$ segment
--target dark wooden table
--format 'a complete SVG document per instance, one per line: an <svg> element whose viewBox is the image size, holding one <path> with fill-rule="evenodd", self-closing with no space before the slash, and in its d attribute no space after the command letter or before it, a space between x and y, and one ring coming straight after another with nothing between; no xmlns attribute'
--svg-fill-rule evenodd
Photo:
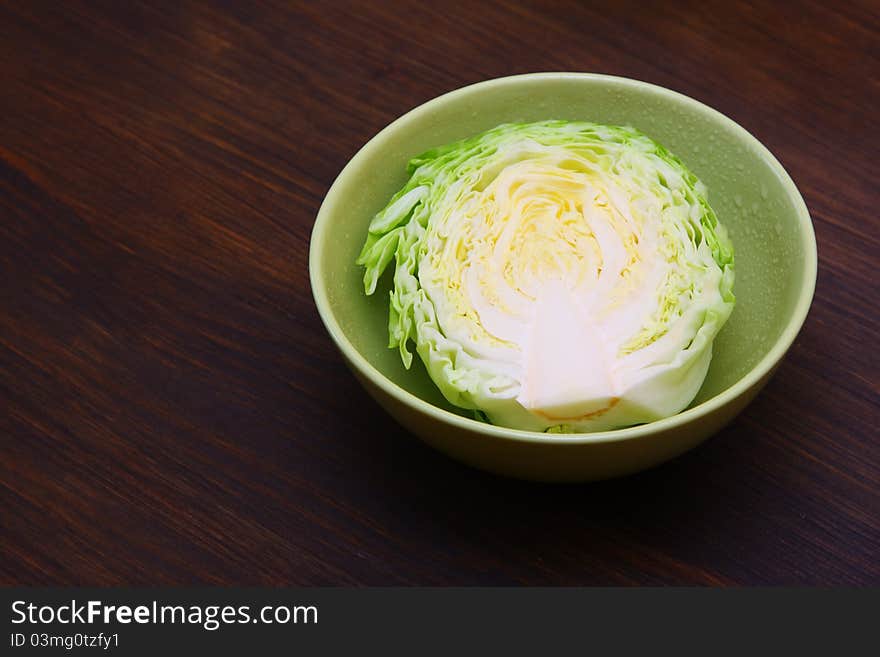
<svg viewBox="0 0 880 657"><path fill-rule="evenodd" d="M234 584L245 585L695 584L880 585L880 464L878 358L880 16L877 3L484 2L314 3L296 2L150 3L104 2L9 2L0 10L0 583L33 585ZM310 230L322 197L346 161L380 128L415 105L461 85L501 75L542 70L582 70L624 75L671 87L714 106L750 130L778 156L804 194L815 224L821 261L815 303L800 337L770 385L734 424L693 452L653 471L622 480L582 486L545 486L495 478L459 465L423 446L391 421L361 390L328 339L312 302L306 265Z"/></svg>

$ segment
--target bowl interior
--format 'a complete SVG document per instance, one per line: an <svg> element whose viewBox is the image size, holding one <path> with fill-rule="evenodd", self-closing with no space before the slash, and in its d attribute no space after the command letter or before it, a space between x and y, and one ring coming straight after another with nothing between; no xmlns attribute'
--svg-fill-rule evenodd
<svg viewBox="0 0 880 657"><path fill-rule="evenodd" d="M710 371L692 406L718 395L751 371L781 338L787 326L802 319L796 311L815 275L815 249L809 217L796 188L774 158L739 126L702 104L665 89L625 79L584 74L541 74L500 79L468 87L436 99L402 117L374 138L352 159L324 200L313 237L312 284L323 288L325 321L328 309L345 339L382 375L424 401L462 416L471 416L447 403L427 375L417 355L409 372L402 365L397 351L387 348L388 292L391 282L387 271L373 297L363 295L362 268L355 264L371 218L407 180L405 169L408 159L430 148L475 134L505 122L565 119L634 126L669 148L708 186L710 203L733 239L736 260L735 309L715 343Z"/></svg>

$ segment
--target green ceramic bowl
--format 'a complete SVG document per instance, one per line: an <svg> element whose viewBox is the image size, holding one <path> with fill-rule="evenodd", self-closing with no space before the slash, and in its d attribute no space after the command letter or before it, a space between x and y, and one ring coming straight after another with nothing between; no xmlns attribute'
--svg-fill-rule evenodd
<svg viewBox="0 0 880 657"><path fill-rule="evenodd" d="M643 82L595 74L545 73L495 79L459 89L417 107L381 131L354 156L330 188L317 216L310 245L310 275L315 302L327 329L356 377L379 404L413 434L448 455L482 469L519 478L548 481L580 481L602 479L639 471L677 456L714 434L740 412L766 383L795 338L806 317L814 291L817 263L815 239L808 210L793 182L775 157L742 127L711 108L681 94ZM735 311L716 340L711 367L701 391L688 409L670 418L631 428L588 434L552 435L497 427L475 421L445 401L427 375L417 357L410 372L403 368L397 350L387 349L388 275L383 280L385 288L370 298L363 295L362 269L354 264L371 218L407 180L405 165L410 158L430 148L484 131L501 123L546 119L582 120L635 126L667 147L680 158L708 185L710 202L734 241L737 271Z"/></svg>

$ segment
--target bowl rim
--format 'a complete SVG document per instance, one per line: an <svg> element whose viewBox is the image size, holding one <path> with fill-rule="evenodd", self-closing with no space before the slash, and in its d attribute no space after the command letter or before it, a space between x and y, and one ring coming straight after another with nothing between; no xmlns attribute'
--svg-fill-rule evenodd
<svg viewBox="0 0 880 657"><path fill-rule="evenodd" d="M320 316L333 342L359 374L376 385L385 393L406 406L463 430L477 432L498 439L532 443L573 445L631 440L677 428L712 414L741 396L772 372L791 346L805 321L815 293L818 255L813 224L804 200L790 176L773 154L755 137L732 119L709 106L686 95L658 85L630 78L605 74L578 72L540 72L495 78L468 85L440 95L413 108L386 126L360 148L337 176L322 201L311 234L309 252L309 270L312 293ZM735 383L710 399L667 418L631 427L590 433L552 434L496 426L458 415L425 401L390 380L369 362L350 342L335 318L320 267L327 233L327 219L336 204L338 191L359 160L377 150L399 126L412 121L459 97L537 79L563 79L612 83L629 88L639 88L689 106L712 117L734 131L768 163L783 184L798 215L804 256L804 275L794 309L783 331L766 355Z"/></svg>

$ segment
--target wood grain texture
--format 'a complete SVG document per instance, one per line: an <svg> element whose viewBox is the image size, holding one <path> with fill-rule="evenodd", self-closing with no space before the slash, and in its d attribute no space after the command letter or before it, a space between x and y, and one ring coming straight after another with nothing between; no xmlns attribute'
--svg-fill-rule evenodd
<svg viewBox="0 0 880 657"><path fill-rule="evenodd" d="M588 2L298 2L102 2L8 2L0 8L0 583L31 585L237 584L258 585L523 584L880 585L880 426L878 336L880 23L877 3ZM801 189L814 219L821 259L814 308L793 349L768 387L734 424L696 450L661 468L627 479L583 486L540 486L493 478L449 461L409 437L366 396L333 349L312 303L307 272L308 236L323 195L344 164L375 132L408 109L450 89L487 78L540 70L596 71L648 80L691 95L737 120L776 154Z"/></svg>

